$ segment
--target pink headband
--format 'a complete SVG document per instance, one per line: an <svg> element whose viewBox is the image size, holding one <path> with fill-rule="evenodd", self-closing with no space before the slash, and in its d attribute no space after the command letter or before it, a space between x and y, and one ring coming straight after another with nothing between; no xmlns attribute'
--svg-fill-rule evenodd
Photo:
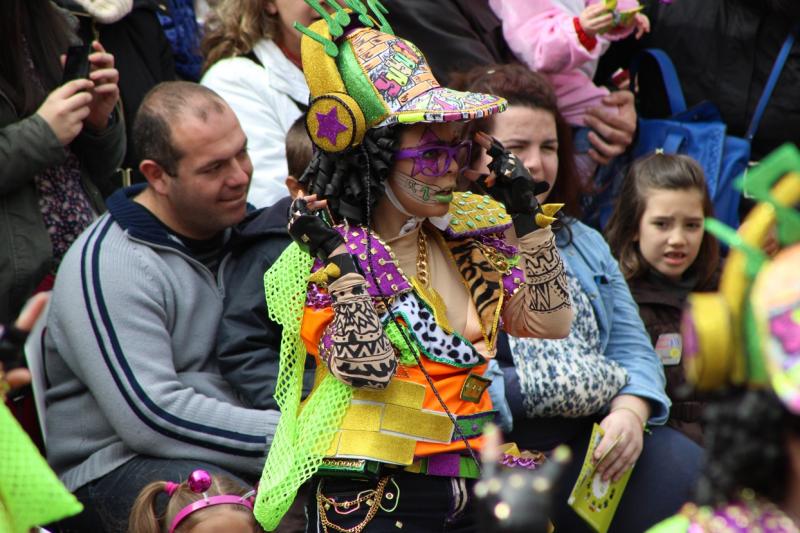
<svg viewBox="0 0 800 533"><path fill-rule="evenodd" d="M210 474L204 470L194 470L187 481L187 484L192 491L198 494L203 493L203 499L196 501L180 510L173 520L169 529L169 533L173 533L182 521L195 511L211 506L225 504L241 505L253 511L253 504L250 499L256 491L252 491L243 496L233 495L220 495L208 497L205 493L212 484L212 479ZM166 482L165 490L170 497L180 485L172 482Z"/></svg>

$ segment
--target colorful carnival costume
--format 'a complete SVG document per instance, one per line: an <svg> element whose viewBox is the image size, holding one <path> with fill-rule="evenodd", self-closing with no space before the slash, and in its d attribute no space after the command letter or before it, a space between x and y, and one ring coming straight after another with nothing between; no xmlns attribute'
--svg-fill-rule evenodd
<svg viewBox="0 0 800 533"><path fill-rule="evenodd" d="M309 212L304 201L296 201L288 230L295 241L264 276L269 316L283 327L277 397L283 415L259 487L255 514L266 530L274 529L302 483L314 475L350 480L358 487L352 498L328 494L321 480L314 483L320 527L324 530L362 531L381 513L388 516L413 494L402 490L397 476L414 476L415 497L434 496L434 478L458 484L478 477L481 469L474 453L481 449L483 427L495 417L484 373L500 328L519 336L560 336L567 330L572 314L563 268L549 225L558 206L539 206L534 197L539 192L524 167L495 143L489 151L496 180L489 189L491 195L456 193L427 184L423 196L437 196L450 207L445 216L424 218L403 211L390 185L382 183L403 151L395 149L391 132L404 124L462 122L505 110L505 100L489 95L456 92L439 86L416 46L392 35L375 1L369 14L359 2L347 1L349 10L339 10L303 30L302 55L312 99L306 124L318 152L300 183L328 202L330 213L326 220ZM398 235L384 240L371 226L383 213L374 211L376 199L385 195L408 219ZM309 397L300 406L300 387L307 352L317 359L317 380ZM538 458L510 453L504 462L533 468ZM338 519L358 509L365 515L346 529ZM458 158L463 142L446 148L448 168ZM358 164L333 167L349 157ZM419 156L414 167L432 162ZM358 178L339 186L353 174Z"/></svg>
<svg viewBox="0 0 800 533"><path fill-rule="evenodd" d="M755 427L755 435L743 438L745 443L755 447L752 467L769 471L765 449L768 444L783 449L787 435L795 434L800 411L800 279L797 272L800 256L800 155L796 147L786 145L765 159L747 175L747 190L761 203L753 209L737 232L714 220L706 220L706 228L731 247L718 293L691 294L682 325L687 366L687 378L700 390L773 391L766 399L755 400L775 402L785 421L753 420L748 408L736 403L735 415L729 415L725 438L740 424L748 423ZM738 491L726 493L727 501L714 506L685 505L681 512L651 529L652 533L761 531L767 533L792 533L800 530L791 518L765 496L734 477ZM782 250L770 259L760 249L774 227ZM713 453L732 454L738 452L730 447L717 451L711 441L710 467L721 470ZM786 461L777 467L791 476L797 474ZM774 442L764 442L771 426L777 426ZM771 478L766 483L771 488L785 481Z"/></svg>

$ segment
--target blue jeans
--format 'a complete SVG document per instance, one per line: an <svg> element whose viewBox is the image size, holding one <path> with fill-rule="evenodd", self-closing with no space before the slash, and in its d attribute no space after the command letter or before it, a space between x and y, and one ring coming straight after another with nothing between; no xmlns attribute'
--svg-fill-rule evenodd
<svg viewBox="0 0 800 533"><path fill-rule="evenodd" d="M679 431L660 425L644 435L643 449L624 492L609 531L624 533L645 531L657 523L675 514L683 504L692 498L695 485L702 470L703 449ZM514 417L514 428L507 439L518 444L520 448L546 451L561 443L567 444L572 450L573 460L566 469L552 497L552 519L557 531L574 533L594 531L567 505L568 497L577 479L589 442L593 423L601 421L599 417L576 418L525 418L518 379L514 367L504 367L503 371L508 402Z"/></svg>
<svg viewBox="0 0 800 533"><path fill-rule="evenodd" d="M84 511L79 515L70 518L47 528L54 531L67 532L127 532L129 514L135 500L143 487L154 481L169 481L180 482L187 479L194 469L203 469L214 475L223 475L247 487L253 486L238 475L224 470L216 465L194 460L165 459L139 456L102 477L83 486L75 491L76 496L84 506ZM156 501L160 513L166 507L167 497L166 493Z"/></svg>

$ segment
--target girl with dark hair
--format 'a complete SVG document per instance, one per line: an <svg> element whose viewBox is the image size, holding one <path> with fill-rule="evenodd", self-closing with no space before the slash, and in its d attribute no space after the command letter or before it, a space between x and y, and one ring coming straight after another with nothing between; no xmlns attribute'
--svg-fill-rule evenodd
<svg viewBox="0 0 800 533"><path fill-rule="evenodd" d="M704 219L714 214L701 166L686 155L653 154L634 162L623 181L617 204L605 231L609 244L629 285L641 317L666 373L668 394L673 401L668 423L702 445L702 428L700 423L703 405L700 396L688 393L681 354L683 342L680 333L680 318L689 291L715 290L719 266L719 251L717 242L713 235L704 232Z"/></svg>
<svg viewBox="0 0 800 533"><path fill-rule="evenodd" d="M0 321L5 323L15 316L27 298L56 268L70 244L105 207L98 188L110 189L110 177L124 156L124 130L114 111L119 93L114 58L96 41L87 55L91 70L87 78L63 82L60 57L75 40L73 19L47 0L11 0L5 3L0 21L0 218L4 221L0 228Z"/></svg>
<svg viewBox="0 0 800 533"><path fill-rule="evenodd" d="M752 186L757 203L736 233L714 220L706 220L705 228L730 247L717 293L691 293L682 319L686 376L691 385L704 393L717 395L704 409L704 434L708 459L697 489L695 503L686 504L680 513L652 528L651 533L739 532L794 533L800 531L800 361L800 277L796 266L800 263L800 224L796 207L800 198L800 151L787 144L748 172L748 186ZM771 257L760 251L772 228L776 228L782 249Z"/></svg>
<svg viewBox="0 0 800 533"><path fill-rule="evenodd" d="M641 531L674 512L688 498L699 467L701 449L678 432L661 426L666 421L670 403L665 393L663 370L650 344L622 274L601 234L577 221L578 209L567 204L557 224L556 243L563 258L575 316L568 337L556 340L518 338L510 334L507 343L500 343L497 358L503 377L492 384L494 405L509 408L510 438L527 449L549 450L562 443L570 445L577 460L571 464L554 496L553 521L557 530L574 532L590 530L566 503L580 469L581 458L585 455L593 423L598 423L606 432L593 457L597 461L615 440L619 442L597 468L604 480L617 479L636 464L611 526L611 531ZM555 96L544 77L518 64L476 69L464 75L458 88L468 90L482 89L509 98L509 111L476 124L515 152L537 180L550 184L552 189L539 195L539 201L569 202L581 188L571 163L570 138L555 105ZM472 168L481 168L486 159Z"/></svg>

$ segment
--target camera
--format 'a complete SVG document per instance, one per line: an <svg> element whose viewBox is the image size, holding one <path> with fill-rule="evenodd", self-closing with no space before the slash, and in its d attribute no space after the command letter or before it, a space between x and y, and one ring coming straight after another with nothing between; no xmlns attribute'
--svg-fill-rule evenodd
<svg viewBox="0 0 800 533"><path fill-rule="evenodd" d="M90 65L88 57L91 52L91 45L82 44L77 46L70 46L67 51L62 80L62 85L72 80L79 79L88 78L90 70Z"/></svg>

